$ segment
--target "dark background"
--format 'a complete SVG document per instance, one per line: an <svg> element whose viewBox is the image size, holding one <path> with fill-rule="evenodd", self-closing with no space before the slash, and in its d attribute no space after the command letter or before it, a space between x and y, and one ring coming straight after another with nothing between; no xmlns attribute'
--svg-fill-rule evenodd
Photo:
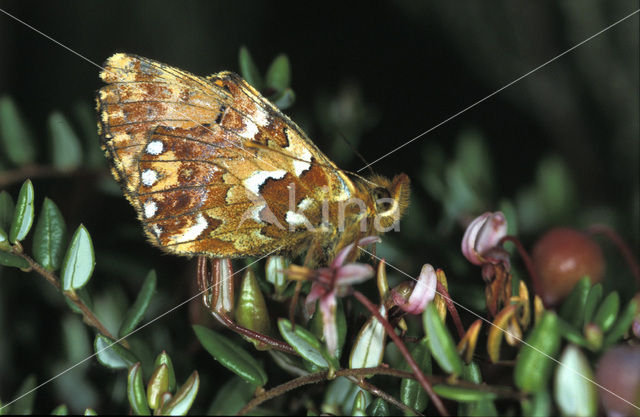
<svg viewBox="0 0 640 417"><path fill-rule="evenodd" d="M171 2L127 1L49 3L25 1L1 1L0 7L99 65L114 52L136 53L204 76L225 69L238 71L238 49L245 44L263 72L278 53L289 56L297 102L286 111L335 162L353 172L364 165L342 141L344 135L371 162L634 11L638 2L563 1L415 2L407 0L377 3L198 1ZM528 245L547 227L560 223L576 227L602 221L618 229L638 254L639 200L638 18L637 14L372 166L385 176L404 171L412 178L413 202L408 214L409 231L389 238L388 256L406 272L415 273L425 261L454 272L460 280L481 281L476 271L462 263L457 249L466 219L510 201L518 215L522 240ZM156 267L160 281L155 313L161 313L195 293L192 284L193 262L163 255L145 243L131 207L116 193L102 192L99 183L109 178L105 167L95 172L34 179L38 208L45 195L57 202L72 232L81 221L93 235L97 264L90 291L105 304L103 316L117 316L118 305L130 304L147 270ZM78 103L93 106L93 92L99 88L98 68L0 12L0 95L10 95L17 103L38 144L38 163L47 165L49 148L46 120L51 111L60 110L74 122L73 113ZM57 295L40 277L0 270L0 400L9 401L26 375L34 373L41 382L72 362L60 336L70 314ZM452 210L425 182L434 157L444 168L455 156L457 140L472 130L491 157L490 183L472 205ZM201 373L224 372L202 354L189 329L186 307L143 331L155 349L171 347L170 355L197 354L201 362L176 357L179 382L196 366ZM570 208L553 218L538 207L537 221L527 221L525 191L535 183L539 162L550 155L559 160L572 184ZM71 403L77 412L90 404L100 412L123 411L122 404L111 404L99 381L109 372L95 364L89 365L87 396L71 395L63 383L47 385L38 394L38 411L46 412L61 402ZM205 378L196 407L205 411L215 382ZM0 154L1 176L15 170ZM4 187L16 197L22 179ZM620 262L613 253L613 272Z"/></svg>

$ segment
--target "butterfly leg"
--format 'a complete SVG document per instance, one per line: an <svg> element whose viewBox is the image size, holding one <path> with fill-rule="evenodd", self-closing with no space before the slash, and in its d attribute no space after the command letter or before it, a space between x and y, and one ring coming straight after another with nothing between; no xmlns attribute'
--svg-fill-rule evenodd
<svg viewBox="0 0 640 417"><path fill-rule="evenodd" d="M226 258L214 258L210 259L211 271L209 271L206 257L198 257L197 264L197 279L198 285L202 293L203 303L213 317L221 324L235 332L247 338L254 339L265 345L290 354L297 354L291 346L284 342L251 330L239 325L229 316L233 311L233 294L234 288L233 273L230 259Z"/></svg>

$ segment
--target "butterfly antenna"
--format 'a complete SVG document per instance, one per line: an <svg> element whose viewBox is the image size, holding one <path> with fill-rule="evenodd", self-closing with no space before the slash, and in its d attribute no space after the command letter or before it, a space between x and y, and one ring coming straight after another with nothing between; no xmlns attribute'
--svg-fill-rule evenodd
<svg viewBox="0 0 640 417"><path fill-rule="evenodd" d="M359 159L363 162L364 162L369 171L372 175L374 174L373 170L368 162L352 143L353 142L350 142L346 136L342 131L338 131L339 135L350 148Z"/></svg>

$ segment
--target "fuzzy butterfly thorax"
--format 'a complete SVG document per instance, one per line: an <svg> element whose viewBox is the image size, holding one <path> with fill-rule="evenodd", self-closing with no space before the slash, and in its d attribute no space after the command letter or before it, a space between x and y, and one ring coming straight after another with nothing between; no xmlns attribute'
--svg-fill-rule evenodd
<svg viewBox="0 0 640 417"><path fill-rule="evenodd" d="M365 179L342 171L318 149L297 125L239 76L230 72L221 72L205 78L138 56L119 53L107 59L100 77L107 85L98 91L97 106L102 147L111 164L112 173L135 209L149 239L156 246L171 253L191 256L236 257L261 256L273 253L296 255L307 250L312 264L326 262L340 249L361 237L396 230L409 198L409 178L402 173L391 180L378 176Z"/></svg>

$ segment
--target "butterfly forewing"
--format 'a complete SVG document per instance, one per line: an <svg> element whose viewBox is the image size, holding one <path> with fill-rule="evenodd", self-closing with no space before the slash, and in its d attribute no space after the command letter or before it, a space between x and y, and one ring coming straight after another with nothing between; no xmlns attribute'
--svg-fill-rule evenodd
<svg viewBox="0 0 640 417"><path fill-rule="evenodd" d="M260 255L279 249L284 252L297 252L302 243L311 239L311 232L295 210L304 209L305 217L317 226L320 222L323 201L350 198L354 185L318 149L295 124L237 75L225 71L205 78L147 59L131 55L117 54L108 59L100 77L108 84L98 92L98 108L103 148L112 164L112 172L123 188L127 197L138 213L148 235L154 244L173 253L189 255L202 254L227 257Z"/></svg>

